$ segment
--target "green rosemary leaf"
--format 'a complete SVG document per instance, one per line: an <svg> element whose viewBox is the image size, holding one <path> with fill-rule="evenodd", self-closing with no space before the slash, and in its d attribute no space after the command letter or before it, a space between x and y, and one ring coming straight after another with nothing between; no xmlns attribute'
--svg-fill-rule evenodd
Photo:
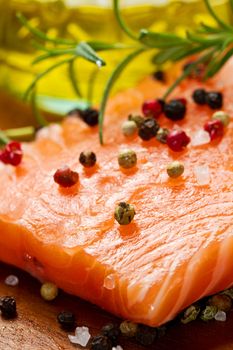
<svg viewBox="0 0 233 350"><path fill-rule="evenodd" d="M45 119L41 114L37 106L36 99L36 91L34 88L31 94L31 104L33 113L37 122L39 126L47 126L48 124L48 123Z"/></svg>
<svg viewBox="0 0 233 350"><path fill-rule="evenodd" d="M182 49L176 54L173 55L173 61L175 62L187 57L188 57L201 52L205 50L207 48L203 45L198 45L200 46L195 46L188 50L184 49L182 51Z"/></svg>
<svg viewBox="0 0 233 350"><path fill-rule="evenodd" d="M169 60L173 60L174 55L175 55L180 52L181 48L179 47L173 47L171 48L166 50L162 50L157 53L156 54L152 59L152 63L157 64L162 64Z"/></svg>
<svg viewBox="0 0 233 350"><path fill-rule="evenodd" d="M45 70L41 73L38 74L34 79L30 85L27 89L24 95L24 99L26 100L31 92L34 88L39 80L45 76L53 70L62 65L66 63L67 63L73 59L74 58L71 58L60 61L54 64Z"/></svg>
<svg viewBox="0 0 233 350"><path fill-rule="evenodd" d="M98 51L114 50L125 49L130 49L135 47L131 45L127 45L122 43L109 43L98 41L88 41L87 44L91 46L93 50Z"/></svg>
<svg viewBox="0 0 233 350"><path fill-rule="evenodd" d="M230 48L223 56L223 57L218 60L216 60L214 65L211 66L211 69L208 65L207 70L205 76L205 78L209 78L215 75L223 66L231 57L233 54L233 48Z"/></svg>
<svg viewBox="0 0 233 350"><path fill-rule="evenodd" d="M7 137L11 138L12 139L24 139L29 137L34 136L35 132L35 128L32 126L28 126L19 128L8 129L4 131Z"/></svg>
<svg viewBox="0 0 233 350"><path fill-rule="evenodd" d="M1 130L0 131L0 146L4 146L5 145L10 141L6 134L6 133Z"/></svg>
<svg viewBox="0 0 233 350"><path fill-rule="evenodd" d="M197 32L200 33L205 33L214 34L219 33L219 28L209 26L204 23L200 23L200 25L201 27L197 29Z"/></svg>
<svg viewBox="0 0 233 350"><path fill-rule="evenodd" d="M74 64L75 60L74 59L68 63L68 72L70 80L74 90L79 97L82 97L81 92L79 88L77 80L76 75Z"/></svg>
<svg viewBox="0 0 233 350"><path fill-rule="evenodd" d="M106 65L105 61L100 58L92 48L92 47L85 42L81 42L76 46L75 53L76 55L84 58L89 61L94 63L101 67L102 66Z"/></svg>
<svg viewBox="0 0 233 350"><path fill-rule="evenodd" d="M210 14L215 20L219 25L219 26L228 30L233 30L233 28L229 26L224 22L217 16L209 2L209 0L204 0L204 2L208 10L208 11Z"/></svg>
<svg viewBox="0 0 233 350"><path fill-rule="evenodd" d="M139 40L144 44L150 47L161 49L166 49L166 48L170 49L171 47L178 46L190 45L190 41L188 39L179 37L178 36L174 34L162 33L151 32L143 28L140 32Z"/></svg>
<svg viewBox="0 0 233 350"><path fill-rule="evenodd" d="M72 45L76 45L78 43L76 42L71 40L65 39L56 38L52 38L48 36L44 33L38 29L31 26L27 20L22 14L23 13L17 13L16 16L23 26L24 26L35 36L39 39L46 41L52 42L56 44Z"/></svg>
<svg viewBox="0 0 233 350"><path fill-rule="evenodd" d="M138 41L138 38L131 30L126 24L123 19L120 12L119 5L119 0L113 0L113 10L118 23L124 32L132 39Z"/></svg>
<svg viewBox="0 0 233 350"><path fill-rule="evenodd" d="M53 51L51 51L45 54L43 54L35 58L32 62L33 65L37 64L45 60L56 57L66 55L72 54L73 56L75 53L75 49L70 49L64 50L60 49L56 49Z"/></svg>
<svg viewBox="0 0 233 350"><path fill-rule="evenodd" d="M109 78L104 89L103 95L100 106L99 117L99 136L101 144L103 144L103 124L104 116L107 100L109 96L111 89L116 81L117 80L124 69L132 60L140 54L145 51L144 47L139 49L131 53L120 62L116 67Z"/></svg>
<svg viewBox="0 0 233 350"><path fill-rule="evenodd" d="M199 34L199 36L194 34L190 32L187 32L187 36L190 40L191 41L198 44L204 44L206 48L207 47L212 46L216 44L219 44L219 41L221 41L223 36L221 34L212 36L213 37L207 36L201 37Z"/></svg>
<svg viewBox="0 0 233 350"><path fill-rule="evenodd" d="M100 72L100 70L95 68L91 73L88 80L88 84L87 87L88 85L87 96L87 102L88 100L91 105L93 100L93 95L95 83L99 72Z"/></svg>

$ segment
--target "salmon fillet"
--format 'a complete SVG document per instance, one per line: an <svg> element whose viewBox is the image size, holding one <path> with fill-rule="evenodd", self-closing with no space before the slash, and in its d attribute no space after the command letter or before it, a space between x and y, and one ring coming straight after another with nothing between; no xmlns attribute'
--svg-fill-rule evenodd
<svg viewBox="0 0 233 350"><path fill-rule="evenodd" d="M22 164L16 168L1 164L0 173L0 260L24 269L42 281L51 281L67 292L88 300L121 317L153 326L157 326L174 318L177 313L196 300L229 287L233 284L233 122L229 125L222 139L197 148L190 144L184 152L175 153L156 140L145 142L138 138L126 138L121 133L121 125L130 113L139 113L144 99L161 97L166 86L147 78L135 88L119 93L109 102L105 120L105 146L99 144L97 128L90 128L74 117L65 118L61 126L53 125L41 130L35 142L23 144L24 156ZM184 120L176 123L192 137L210 119L213 112L207 107L194 104L191 97L194 89L202 85L209 90L223 91L224 97L224 110L233 115L232 81L233 60L215 78L204 85L192 80L185 80L173 95L177 97L186 97L188 101L187 114ZM53 179L53 173L64 165L68 165L80 175L80 184L69 189L60 189ZM135 218L130 225L120 226L114 219L114 208L121 200L133 204L136 210ZM138 162L137 167L129 170L120 170L117 160L118 151L127 147L137 152ZM169 179L166 172L166 165L174 159L182 161L185 167L184 175L178 179ZM79 153L89 149L96 153L98 162L94 169L84 169L79 163ZM208 165L211 179L207 186L199 186L193 169L199 165ZM172 128L175 123L160 116L160 125Z"/></svg>

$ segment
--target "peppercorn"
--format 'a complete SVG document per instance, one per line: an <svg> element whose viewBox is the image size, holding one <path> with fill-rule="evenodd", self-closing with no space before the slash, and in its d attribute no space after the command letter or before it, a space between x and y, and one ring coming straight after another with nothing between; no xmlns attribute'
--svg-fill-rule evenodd
<svg viewBox="0 0 233 350"><path fill-rule="evenodd" d="M126 120L128 121L123 122L122 127L122 133L126 136L131 136L135 134L137 130L137 125L135 121L131 120Z"/></svg>
<svg viewBox="0 0 233 350"><path fill-rule="evenodd" d="M153 73L153 75L154 79L161 82L165 82L166 78L164 71L160 70L159 70Z"/></svg>
<svg viewBox="0 0 233 350"><path fill-rule="evenodd" d="M212 120L220 120L226 128L229 125L230 121L230 117L226 112L222 111L219 111L215 112L212 116Z"/></svg>
<svg viewBox="0 0 233 350"><path fill-rule="evenodd" d="M230 300L233 300L233 288L230 288L225 290L220 294L223 294L228 296L232 299Z"/></svg>
<svg viewBox="0 0 233 350"><path fill-rule="evenodd" d="M165 104L164 109L164 113L167 118L172 120L175 121L183 119L185 117L186 109L186 105L179 99L174 99Z"/></svg>
<svg viewBox="0 0 233 350"><path fill-rule="evenodd" d="M192 94L193 99L196 104L202 105L206 104L206 91L203 89L196 89L195 91L194 89L193 96Z"/></svg>
<svg viewBox="0 0 233 350"><path fill-rule="evenodd" d="M147 326L143 325L139 325L138 328L136 335L136 341L140 344L144 346L147 346L152 345L155 340L157 335L157 331L156 328L154 328Z"/></svg>
<svg viewBox="0 0 233 350"><path fill-rule="evenodd" d="M120 330L123 335L127 337L134 337L136 335L138 328L138 324L134 323L130 321L123 321L120 325Z"/></svg>
<svg viewBox="0 0 233 350"><path fill-rule="evenodd" d="M112 350L112 344L109 338L103 335L98 335L94 337L93 337L91 342L90 349L91 350Z"/></svg>
<svg viewBox="0 0 233 350"><path fill-rule="evenodd" d="M136 153L132 150L128 149L121 151L118 156L118 162L121 167L127 169L131 168L135 166L137 162L137 157Z"/></svg>
<svg viewBox="0 0 233 350"><path fill-rule="evenodd" d="M98 121L99 113L97 109L91 108L90 107L83 110L76 108L72 110L68 113L68 116L73 116L81 118L86 124L92 127L96 126L98 123Z"/></svg>
<svg viewBox="0 0 233 350"><path fill-rule="evenodd" d="M16 301L14 297L10 296L5 296L0 298L0 310L3 317L7 319L11 319L16 317L17 316L16 305Z"/></svg>
<svg viewBox="0 0 233 350"><path fill-rule="evenodd" d="M219 309L215 306L211 306L207 305L203 311L201 312L200 317L203 321L208 321L214 319L215 316L218 310Z"/></svg>
<svg viewBox="0 0 233 350"><path fill-rule="evenodd" d="M144 123L145 120L146 119L141 116L137 115L131 115L131 113L128 117L129 122L130 121L134 121L136 124L138 128Z"/></svg>
<svg viewBox="0 0 233 350"><path fill-rule="evenodd" d="M40 293L43 299L47 301L51 301L55 299L57 297L58 293L58 289L56 285L52 283L48 282L41 285Z"/></svg>
<svg viewBox="0 0 233 350"><path fill-rule="evenodd" d="M195 79L202 79L203 76L205 71L205 65L203 64L198 64L197 66L193 67L193 68L190 72L188 76L189 77ZM186 71L191 65L195 63L195 61L190 61L186 63L185 63L183 67L183 71Z"/></svg>
<svg viewBox="0 0 233 350"><path fill-rule="evenodd" d="M158 327L156 328L157 332L157 338L163 338L161 337L165 336L167 329L167 327L163 325L163 326Z"/></svg>
<svg viewBox="0 0 233 350"><path fill-rule="evenodd" d="M166 128L160 128L157 133L156 135L156 139L161 143L166 144L167 140L167 137L169 133L169 130Z"/></svg>
<svg viewBox="0 0 233 350"><path fill-rule="evenodd" d="M143 113L146 117L150 117L156 119L160 116L163 110L163 101L158 99L159 100L153 100L145 101L142 106L142 111Z"/></svg>
<svg viewBox="0 0 233 350"><path fill-rule="evenodd" d="M95 153L91 151L84 151L86 152L81 152L80 156L79 157L79 161L84 167L88 168L93 167L96 163L96 159L97 161Z"/></svg>
<svg viewBox="0 0 233 350"><path fill-rule="evenodd" d="M232 305L232 302L230 297L226 295L222 294L218 294L211 297L208 302L210 304L208 305L216 306L218 309L219 310L226 312L227 312L231 309Z"/></svg>
<svg viewBox="0 0 233 350"><path fill-rule="evenodd" d="M155 137L160 127L156 120L151 118L146 118L140 127L138 133L139 136L142 140L147 141Z"/></svg>
<svg viewBox="0 0 233 350"><path fill-rule="evenodd" d="M20 143L15 141L10 141L0 152L0 161L1 161L5 164L9 164L13 166L17 166L21 163L23 155L22 149Z"/></svg>
<svg viewBox="0 0 233 350"><path fill-rule="evenodd" d="M181 317L181 322L184 324L186 324L192 321L196 320L196 319L200 312L200 306L196 304L189 306L184 312L182 318Z"/></svg>
<svg viewBox="0 0 233 350"><path fill-rule="evenodd" d="M170 132L167 137L167 144L170 149L176 152L179 152L184 150L186 146L190 143L190 138L184 131L180 130L174 130Z"/></svg>
<svg viewBox="0 0 233 350"><path fill-rule="evenodd" d="M121 225L126 225L130 223L133 219L135 215L135 211L134 206L125 202L120 202L116 207L115 209L114 216L117 222Z"/></svg>
<svg viewBox="0 0 233 350"><path fill-rule="evenodd" d="M207 122L204 126L204 130L208 132L211 140L222 137L224 133L224 126L221 120L215 119L217 120L211 120Z"/></svg>
<svg viewBox="0 0 233 350"><path fill-rule="evenodd" d="M167 167L167 172L168 176L172 178L176 178L182 175L184 171L184 166L181 162L177 161L172 161L174 162L169 163Z"/></svg>
<svg viewBox="0 0 233 350"><path fill-rule="evenodd" d="M72 312L68 311L63 311L58 314L57 319L59 323L64 330L73 330L75 327L75 316Z"/></svg>
<svg viewBox="0 0 233 350"><path fill-rule="evenodd" d="M65 188L74 186L78 181L79 179L79 175L77 172L73 171L67 166L64 167L59 169L55 172L54 177L54 181L62 187L64 187Z"/></svg>
<svg viewBox="0 0 233 350"><path fill-rule="evenodd" d="M113 346L117 346L118 344L118 340L120 333L119 327L117 325L113 324L108 324L101 328L101 334L107 337L111 341Z"/></svg>
<svg viewBox="0 0 233 350"><path fill-rule="evenodd" d="M211 92L207 92L206 95L206 102L210 108L214 109L218 109L222 107L223 102L223 98L222 93L213 91Z"/></svg>

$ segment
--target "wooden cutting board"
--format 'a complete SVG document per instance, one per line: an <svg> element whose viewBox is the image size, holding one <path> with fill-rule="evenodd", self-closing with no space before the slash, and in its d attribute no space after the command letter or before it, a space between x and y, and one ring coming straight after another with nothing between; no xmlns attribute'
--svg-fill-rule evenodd
<svg viewBox="0 0 233 350"><path fill-rule="evenodd" d="M67 333L60 328L56 319L58 313L63 310L72 310L76 315L78 325L82 326L85 325L89 327L92 335L96 335L104 324L111 322L120 322L117 318L105 312L97 307L77 298L61 292L55 301L51 302L45 302L40 296L40 283L29 275L13 267L2 264L0 264L0 296L7 295L11 295L15 297L17 302L18 316L15 320L3 320L0 316L0 350L67 350L84 349L81 347L72 345L69 341ZM141 349L157 350L229 350L233 349L233 311L228 316L226 323L213 321L206 323L200 321L196 321L188 325L183 325L177 322L169 329L164 337L156 341L155 345L145 348L139 346L132 341L124 339L120 339L120 344L124 350L143 350ZM9 287L4 284L4 280L10 274L14 274L18 276L20 284L16 287Z"/></svg>

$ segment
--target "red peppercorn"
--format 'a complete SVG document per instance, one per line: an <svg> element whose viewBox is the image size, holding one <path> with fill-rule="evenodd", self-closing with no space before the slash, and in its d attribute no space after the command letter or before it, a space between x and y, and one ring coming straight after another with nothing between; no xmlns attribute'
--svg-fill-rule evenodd
<svg viewBox="0 0 233 350"><path fill-rule="evenodd" d="M178 152L182 151L190 142L191 141L190 138L184 131L180 130L174 130L170 132L167 137L167 144L172 151Z"/></svg>
<svg viewBox="0 0 233 350"><path fill-rule="evenodd" d="M217 138L222 137L224 133L224 125L221 120L215 119L217 120L211 120L207 122L204 126L204 130L208 132L210 136L211 140L213 140Z"/></svg>
<svg viewBox="0 0 233 350"><path fill-rule="evenodd" d="M147 117L152 117L156 119L159 117L163 110L163 102L162 104L160 100L148 100L150 101L145 101L142 106L142 110L143 114Z"/></svg>
<svg viewBox="0 0 233 350"><path fill-rule="evenodd" d="M15 166L17 166L21 163L23 155L23 154L20 143L15 141L10 141L0 153L0 159L3 163L8 164Z"/></svg>
<svg viewBox="0 0 233 350"><path fill-rule="evenodd" d="M77 172L73 171L67 166L64 167L59 169L55 172L54 177L54 181L62 187L64 187L65 188L74 186L78 181L79 179L79 175Z"/></svg>
<svg viewBox="0 0 233 350"><path fill-rule="evenodd" d="M182 104L186 106L187 104L187 99L185 98L178 98L176 99L182 103Z"/></svg>

